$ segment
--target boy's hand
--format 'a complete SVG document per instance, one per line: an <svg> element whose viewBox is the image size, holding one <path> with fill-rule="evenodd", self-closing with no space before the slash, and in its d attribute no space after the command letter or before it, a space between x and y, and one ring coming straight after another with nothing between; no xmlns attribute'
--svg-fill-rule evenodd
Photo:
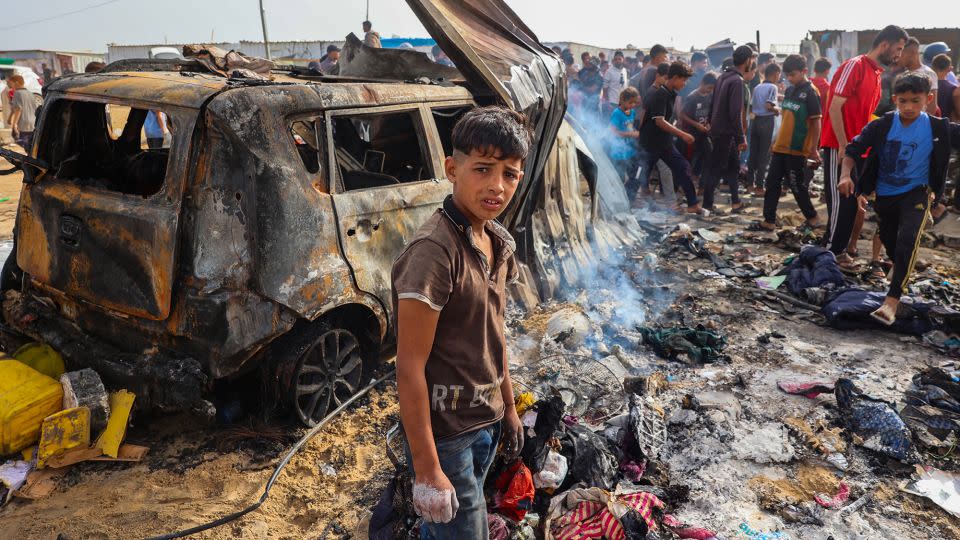
<svg viewBox="0 0 960 540"><path fill-rule="evenodd" d="M695 139L694 136L686 132L682 132L680 136L683 141L687 144L693 144Z"/></svg>
<svg viewBox="0 0 960 540"><path fill-rule="evenodd" d="M819 152L815 149L810 152L807 156L809 160L816 162L816 167L819 167L822 163L822 159Z"/></svg>
<svg viewBox="0 0 960 540"><path fill-rule="evenodd" d="M426 475L416 474L416 481L413 488L413 505L416 513L429 523L448 523L454 519L459 507L455 490L447 477L438 467L435 473Z"/></svg>
<svg viewBox="0 0 960 540"><path fill-rule="evenodd" d="M849 175L843 176L837 186L838 191L842 196L847 197L853 195L854 191L854 184L850 176Z"/></svg>
<svg viewBox="0 0 960 540"><path fill-rule="evenodd" d="M709 124L698 124L700 123L696 124L697 128L703 133L705 134L709 133Z"/></svg>
<svg viewBox="0 0 960 540"><path fill-rule="evenodd" d="M738 150L741 152L747 150L747 143L745 142L741 142L738 146Z"/></svg>
<svg viewBox="0 0 960 540"><path fill-rule="evenodd" d="M508 460L512 460L518 456L524 445L524 429L516 411L513 407L506 411L502 422L503 428L504 449Z"/></svg>

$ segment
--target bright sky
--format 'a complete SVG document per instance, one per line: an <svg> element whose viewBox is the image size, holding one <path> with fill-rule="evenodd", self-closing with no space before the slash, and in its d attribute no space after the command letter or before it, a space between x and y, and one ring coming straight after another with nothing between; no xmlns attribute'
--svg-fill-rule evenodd
<svg viewBox="0 0 960 540"><path fill-rule="evenodd" d="M954 0L926 0L922 9L904 10L902 1L881 0L871 1L867 10L859 0L817 1L803 5L782 2L722 3L712 0L682 0L667 3L638 0L508 0L509 4L542 41L575 41L613 48L633 44L645 49L657 42L687 50L692 45L700 48L727 37L739 42L753 41L756 29L761 31L761 44L778 43L798 44L808 30L879 28L892 22L905 27L960 26L960 13ZM0 16L0 50L28 49L89 50L106 53L106 43L132 44L194 42L254 40L262 39L257 0L152 0L8 0ZM365 15L365 0L264 0L270 40L317 40L340 39L352 31L358 34ZM382 36L424 37L428 35L403 0L370 0L370 18ZM655 4L660 8L652 19L647 16L644 9Z"/></svg>

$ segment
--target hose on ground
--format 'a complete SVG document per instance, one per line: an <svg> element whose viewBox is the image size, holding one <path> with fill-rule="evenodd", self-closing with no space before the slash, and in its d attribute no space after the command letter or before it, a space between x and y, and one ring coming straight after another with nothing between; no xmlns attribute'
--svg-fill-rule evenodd
<svg viewBox="0 0 960 540"><path fill-rule="evenodd" d="M354 402L365 395L371 390L395 374L395 370L392 370L359 391L322 419L313 427L292 447L278 464L266 485L262 495L258 501L239 511L191 528L158 536L151 537L146 540L169 540L188 536L226 524L256 510L266 501L273 486L282 471L295 454L328 423Z"/></svg>

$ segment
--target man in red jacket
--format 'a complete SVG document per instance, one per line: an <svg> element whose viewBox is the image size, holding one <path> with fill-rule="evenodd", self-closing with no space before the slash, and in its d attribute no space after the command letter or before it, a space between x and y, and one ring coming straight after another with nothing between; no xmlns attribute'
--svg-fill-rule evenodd
<svg viewBox="0 0 960 540"><path fill-rule="evenodd" d="M842 156L847 145L868 123L879 102L881 91L880 81L884 66L892 64L898 60L908 38L906 31L894 24L883 29L876 37L870 52L847 60L839 67L832 80L825 113L821 145L824 151L824 168L827 206L829 221L825 242L830 250L835 254L841 267L853 268L857 265L846 251L858 212L858 198L856 194L842 195L837 188L840 179Z"/></svg>

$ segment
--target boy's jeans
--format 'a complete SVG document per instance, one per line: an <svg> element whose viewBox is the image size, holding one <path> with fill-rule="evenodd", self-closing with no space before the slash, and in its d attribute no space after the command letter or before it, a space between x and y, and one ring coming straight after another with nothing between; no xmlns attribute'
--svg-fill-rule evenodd
<svg viewBox="0 0 960 540"><path fill-rule="evenodd" d="M421 529L421 540L469 539L487 540L489 536L486 506L483 491L483 487L486 475L494 459L501 432L501 426L499 421L491 426L462 434L451 439L437 442L436 447L441 468L455 489L459 505L455 518L450 523L423 523ZM409 446L405 445L408 463L412 465Z"/></svg>

